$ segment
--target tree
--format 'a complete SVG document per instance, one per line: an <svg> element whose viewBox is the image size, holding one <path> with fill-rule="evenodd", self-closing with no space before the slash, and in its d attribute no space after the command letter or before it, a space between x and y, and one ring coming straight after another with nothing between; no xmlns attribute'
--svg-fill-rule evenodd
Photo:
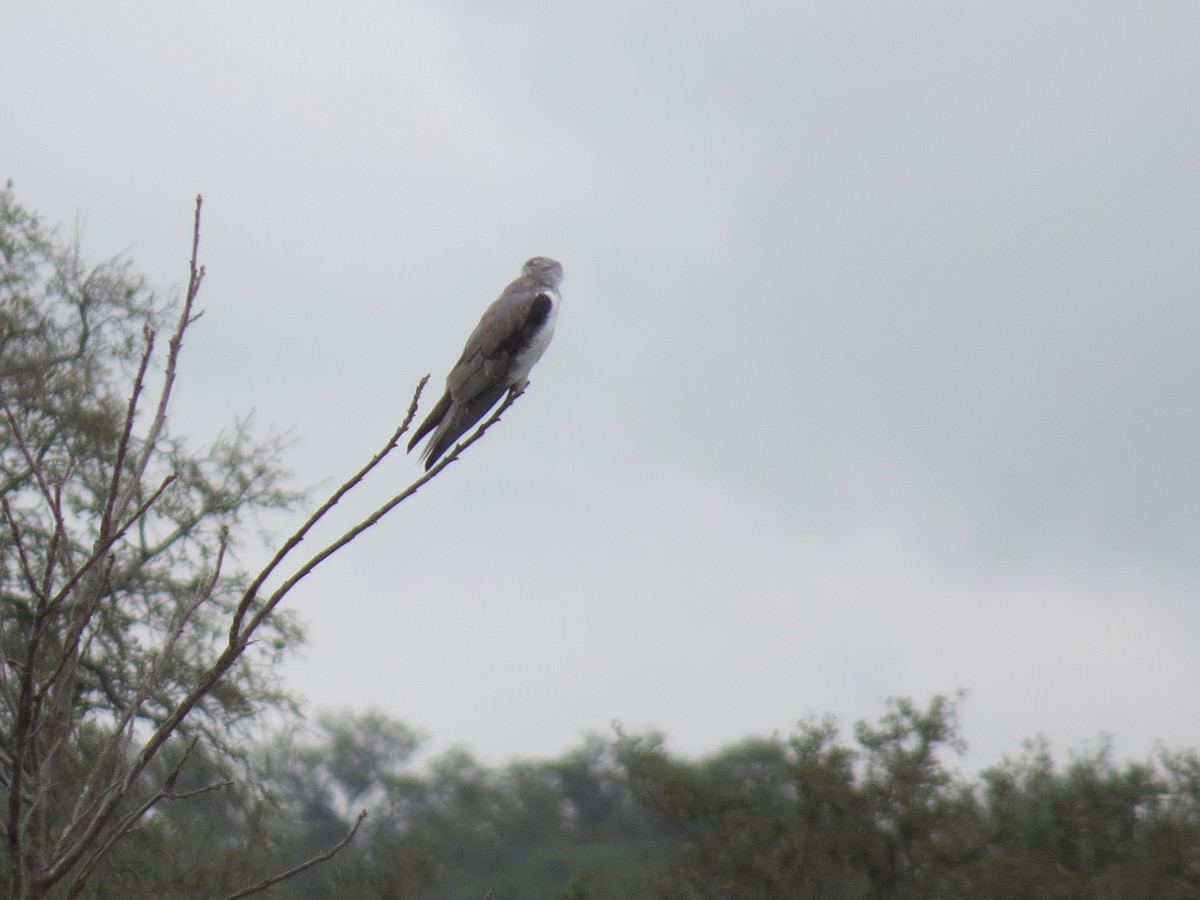
<svg viewBox="0 0 1200 900"><path fill-rule="evenodd" d="M1065 769L1058 769L1044 740L1028 743L1022 756L986 770L982 775L991 840L987 851L973 865L974 896L985 898L1035 896L1113 900L1130 897L1181 898L1200 896L1200 824L1196 775L1200 768L1196 754L1160 751L1156 760L1117 765L1108 742L1091 752L1074 754Z"/></svg>
<svg viewBox="0 0 1200 900"><path fill-rule="evenodd" d="M213 762L237 768L239 728L267 707L285 702L270 667L300 634L278 605L298 582L453 462L517 399L512 394L478 430L429 472L317 552L296 562L294 552L312 527L392 451L411 422L425 377L417 387L408 414L377 454L315 509L255 576L225 570L235 529L247 515L268 508L294 508L298 497L284 488L278 440L255 441L245 421L199 452L169 430L173 391L185 335L201 316L195 304L205 272L198 262L201 201L197 197L187 290L175 310L163 304L119 260L87 268L76 246L63 247L16 201L10 184L0 195L0 397L4 428L0 452L0 780L4 834L0 878L11 898L79 897L120 840L161 820L164 805L229 788L231 781ZM212 778L198 783L190 778L204 756Z"/></svg>
<svg viewBox="0 0 1200 900"><path fill-rule="evenodd" d="M0 448L0 509L0 591L0 724L8 876L12 896L37 895L74 871L87 871L84 848L103 845L116 834L109 824L129 815L133 784L122 777L147 763L126 759L138 736L153 728L189 741L200 735L225 748L240 722L281 698L263 666L299 637L297 628L283 616L273 617L238 673L196 696L184 717L176 719L179 697L187 697L239 596L237 578L219 579L228 529L254 510L286 507L297 499L283 488L276 441L255 442L243 424L198 454L168 433L166 413L179 350L201 274L194 268L188 303L172 338L160 401L141 437L132 428L146 385L154 333L167 312L124 262L112 261L89 269L75 246L59 246L15 200L10 185L0 196L0 393L6 428ZM132 379L135 395L122 397Z"/></svg>
<svg viewBox="0 0 1200 900"><path fill-rule="evenodd" d="M1084 900L1150 897L1171 900L1200 896L1200 762L1194 752L1159 752L1151 761L1117 766L1106 743L1096 752L1074 755L1064 770L1056 766L1045 742L1032 742L1025 754L970 779L946 769L944 755L960 746L954 702L936 696L924 710L905 698L893 700L877 724L857 723L854 745L840 743L833 720L806 723L790 738L752 738L697 762L673 758L656 737L619 737L617 744L635 798L661 828L660 852L631 877L602 873L578 879L560 896L566 900L722 900L785 897L831 900L1045 898Z"/></svg>
<svg viewBox="0 0 1200 900"><path fill-rule="evenodd" d="M690 900L694 898L907 898L948 896L957 872L975 853L980 842L974 797L946 771L938 753L955 747L954 706L939 696L923 711L906 700L895 700L877 727L859 722L856 749L839 745L833 721L808 722L791 738L753 738L697 763L672 759L656 739L622 738L620 750L637 800L655 814L675 845L666 864L645 874L636 896Z"/></svg>

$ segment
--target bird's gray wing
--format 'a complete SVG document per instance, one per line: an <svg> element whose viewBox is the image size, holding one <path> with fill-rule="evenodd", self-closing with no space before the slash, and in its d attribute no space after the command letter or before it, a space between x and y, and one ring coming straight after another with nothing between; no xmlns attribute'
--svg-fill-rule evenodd
<svg viewBox="0 0 1200 900"><path fill-rule="evenodd" d="M515 357L527 346L531 332L541 325L547 314L550 302L535 279L523 276L510 284L499 298L487 308L466 344L462 355L447 377L445 393L417 430L407 447L411 451L419 441L432 431L433 435L422 456L428 468L498 402L511 385L510 377Z"/></svg>
<svg viewBox="0 0 1200 900"><path fill-rule="evenodd" d="M531 315L536 318L541 287L530 277L521 277L509 285L501 296L488 307L468 340L461 358L447 377L447 389L454 404L465 403L507 381L514 358L524 347L528 339Z"/></svg>

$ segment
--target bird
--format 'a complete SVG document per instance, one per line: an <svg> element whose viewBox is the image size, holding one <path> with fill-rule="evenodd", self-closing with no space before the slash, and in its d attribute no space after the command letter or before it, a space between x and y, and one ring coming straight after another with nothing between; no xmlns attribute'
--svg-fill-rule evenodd
<svg viewBox="0 0 1200 900"><path fill-rule="evenodd" d="M508 392L517 393L526 387L531 369L544 353L553 335L560 301L559 287L564 276L560 262L547 257L533 257L524 263L520 274L486 310L465 345L462 355L447 377L445 391L408 443L409 453L425 436L432 434L421 456L427 472L449 448Z"/></svg>

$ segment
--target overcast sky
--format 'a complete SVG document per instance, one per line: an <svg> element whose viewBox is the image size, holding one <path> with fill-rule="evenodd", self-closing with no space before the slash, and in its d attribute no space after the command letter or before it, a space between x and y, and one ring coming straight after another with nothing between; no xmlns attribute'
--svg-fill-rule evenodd
<svg viewBox="0 0 1200 900"><path fill-rule="evenodd" d="M373 453L397 423L421 374L433 373L430 404L478 316L531 255L554 255L566 270L557 334L527 393L481 445L292 595L311 637L287 676L313 709L380 707L446 744L462 741L487 759L559 754L587 731L661 729L678 752L701 753L751 733L787 732L809 713L876 718L888 696L968 692L961 716L973 763L990 764L1041 732L1063 751L1112 733L1123 756L1200 743L1200 86L1200 2L581 2L109 3L8 4L0 25L0 169L24 204L75 230L93 259L121 252L167 293L184 282L193 195L204 194L205 315L188 341L174 430L209 436L240 412L295 437L288 459L299 484L331 487ZM341 512L340 524L417 477L416 461L397 457Z"/></svg>

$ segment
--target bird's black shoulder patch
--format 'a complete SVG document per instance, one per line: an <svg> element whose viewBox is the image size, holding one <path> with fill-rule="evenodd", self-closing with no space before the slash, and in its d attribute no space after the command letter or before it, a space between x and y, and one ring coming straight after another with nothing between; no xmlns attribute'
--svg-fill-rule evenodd
<svg viewBox="0 0 1200 900"><path fill-rule="evenodd" d="M537 332L545 322L549 315L552 308L552 301L549 295L540 292L533 300L528 313L526 317L523 330L530 335Z"/></svg>
<svg viewBox="0 0 1200 900"><path fill-rule="evenodd" d="M533 298L526 316L520 326L499 345L499 351L513 358L528 346L532 338L544 325L552 309L553 303L551 298L547 294L541 293Z"/></svg>

